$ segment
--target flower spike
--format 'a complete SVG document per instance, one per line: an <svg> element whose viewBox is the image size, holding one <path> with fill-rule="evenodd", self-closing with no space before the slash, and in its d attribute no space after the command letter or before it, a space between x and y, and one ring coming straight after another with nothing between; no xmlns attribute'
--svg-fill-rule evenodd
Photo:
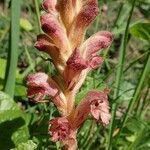
<svg viewBox="0 0 150 150"><path fill-rule="evenodd" d="M76 94L79 90L86 78L89 72L98 67L101 67L104 58L99 56L98 52L103 49L109 48L113 40L113 34L108 31L100 31L96 33L87 39L85 39L85 35L86 31L89 26L95 19L99 12L98 4L97 0L44 0L42 5L45 12L41 17L41 27L44 33L37 36L37 40L35 46L39 51L47 53L51 58L55 68L58 71L56 76L51 77L46 74L41 72L29 75L27 78L27 85L28 89L27 92L28 96L32 101L37 102L44 102L45 100L53 102L57 108L60 113L60 117L54 118L49 121L49 125L48 132L51 136L54 142L60 141L65 149L72 150L77 150L77 140L76 138L78 130L88 117L88 116L92 116L97 122L105 126L109 124L110 117L108 95L108 90L98 91L100 90L95 90L89 91L86 95L80 102L76 107L75 100Z"/></svg>

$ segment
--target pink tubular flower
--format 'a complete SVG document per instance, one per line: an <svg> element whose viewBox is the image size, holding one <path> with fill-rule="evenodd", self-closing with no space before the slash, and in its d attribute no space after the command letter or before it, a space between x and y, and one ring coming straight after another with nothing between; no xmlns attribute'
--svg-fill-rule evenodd
<svg viewBox="0 0 150 150"><path fill-rule="evenodd" d="M79 127L85 120L89 114L89 113L93 116L95 120L104 125L107 125L109 122L110 118L109 107L107 94L108 94L107 90L103 90L105 91L92 91L88 92L88 93L83 100L81 100L80 104L77 106L74 117L74 125L75 127Z"/></svg>
<svg viewBox="0 0 150 150"><path fill-rule="evenodd" d="M61 118L56 118L51 120L49 123L50 125L49 132L52 136L52 140L54 141L58 141L59 139L59 141L66 140L70 134L71 133L70 128L69 121L65 118L61 117L63 118L59 117Z"/></svg>
<svg viewBox="0 0 150 150"><path fill-rule="evenodd" d="M69 49L68 44L68 40L67 35L66 35L64 30L63 29L63 28L59 22L58 21L57 17L54 15L49 13L47 14L43 14L45 15L41 16L41 22L43 31L50 36L53 41L58 48L62 50L61 51L65 52L66 51Z"/></svg>
<svg viewBox="0 0 150 150"><path fill-rule="evenodd" d="M79 49L75 49L73 53L69 58L66 63L67 65L64 71L64 80L66 81L68 88L68 89L72 89L78 80L79 74L80 74L82 70L86 69L88 66L87 61L82 58L80 54Z"/></svg>
<svg viewBox="0 0 150 150"><path fill-rule="evenodd" d="M37 36L37 40L35 46L39 51L47 53L50 57L54 66L57 71L57 75L51 77L44 73L37 73L27 76L27 85L28 89L27 91L28 97L37 102L42 102L46 100L54 103L60 113L61 117L55 118L49 121L49 133L52 137L53 142L60 141L66 149L71 150L77 150L77 144L76 135L78 130L90 114L95 120L103 125L108 125L110 118L108 96L108 91L106 90L103 91L93 90L87 93L87 94L79 104L80 105L75 106L75 98L76 94L82 85L86 78L89 72L96 68L101 66L103 62L103 58L99 56L98 52L104 49L109 48L113 40L113 34L108 31L100 31L96 33L87 39L85 39L85 34L89 26L95 19L99 12L98 4L97 0L44 0L42 5L45 12L41 17L41 27L44 33Z"/></svg>
<svg viewBox="0 0 150 150"><path fill-rule="evenodd" d="M74 16L75 19L74 19L69 31L69 39L72 45L72 49L73 49L80 46L81 42L83 42L85 34L87 28L93 21L98 14L99 10L97 3L97 1L95 0L88 0L84 1L81 1L78 5L76 9L78 10L78 14L75 18ZM75 31L75 35L74 33Z"/></svg>
<svg viewBox="0 0 150 150"><path fill-rule="evenodd" d="M42 100L46 95L48 96L55 97L57 95L58 91L58 90L54 82L55 81L53 81L49 78L47 74L43 73L38 73L30 75L27 78L28 92L28 96L30 97L35 96L35 100L38 101Z"/></svg>
<svg viewBox="0 0 150 150"><path fill-rule="evenodd" d="M55 141L59 141L63 142L64 146L68 149L71 150L73 147L73 149L76 148L77 144L76 141L77 143L75 136L76 138L76 131L73 131L71 126L70 123L67 118L63 117L59 117L59 118L52 119L49 123L49 133L52 137L52 140Z"/></svg>
<svg viewBox="0 0 150 150"><path fill-rule="evenodd" d="M113 34L107 31L102 31L97 33L88 39L81 45L79 49L75 49L73 53L69 58L66 64L68 64L67 65L64 72L64 78L66 82L67 82L69 87L75 87L76 84L80 85L82 85L82 82L85 80L80 80L79 77L81 78L85 78L87 73L91 70L96 68L100 66L103 62L103 58L97 55L97 52L102 49L105 48L109 47L113 39ZM82 70L86 70L85 69L87 70L82 75ZM81 82L81 84L78 84L78 82ZM77 89L78 89L81 87L79 86ZM69 81L71 80L72 82Z"/></svg>
<svg viewBox="0 0 150 150"><path fill-rule="evenodd" d="M110 118L109 107L108 99L107 94L108 94L107 91L99 92L101 91L93 91L89 92L87 96L87 100L91 101L90 102L90 111L92 115L96 120L104 125L108 125L109 123Z"/></svg>
<svg viewBox="0 0 150 150"><path fill-rule="evenodd" d="M63 100L63 95L55 81L50 78L47 74L40 72L39 73L31 74L33 75L28 75L27 80L28 91L27 92L28 97L32 99L33 101L38 102L42 102L46 97L47 96L48 98L52 98L53 103L55 104L60 111L60 112L64 113L65 112L64 108L65 109L66 102L64 98Z"/></svg>

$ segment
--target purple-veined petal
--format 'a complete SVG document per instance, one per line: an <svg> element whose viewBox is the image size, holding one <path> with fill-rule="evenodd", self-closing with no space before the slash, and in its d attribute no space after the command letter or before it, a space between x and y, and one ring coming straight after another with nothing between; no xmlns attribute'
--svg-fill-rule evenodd
<svg viewBox="0 0 150 150"><path fill-rule="evenodd" d="M98 8L97 1L95 0L86 0L88 1L84 1L83 3L80 11L74 20L74 22L73 22L71 27L69 31L69 38L71 42L72 46L73 49L80 46L81 43L84 39L85 32L87 28L93 21L98 14L99 10Z"/></svg>
<svg viewBox="0 0 150 150"><path fill-rule="evenodd" d="M77 81L78 79L79 74L80 76L81 71L87 68L88 67L87 63L88 62L84 60L80 54L79 49L75 49L72 55L71 55L66 63L67 65L64 71L64 79L66 82L69 89L72 89Z"/></svg>
<svg viewBox="0 0 150 150"><path fill-rule="evenodd" d="M89 92L88 93L82 101L81 99L81 101L77 107L75 111L74 122L74 126L75 128L80 126L86 119L89 113L93 116L96 120L104 125L107 125L109 122L111 115L110 117L109 109L108 96L107 98L108 91L104 90L105 91L98 91L94 90Z"/></svg>
<svg viewBox="0 0 150 150"><path fill-rule="evenodd" d="M45 52L50 55L50 56L52 59L52 61L57 69L61 72L64 70L65 64L66 63L64 58L63 57L63 56L60 51L54 44L52 40L46 35L44 34L42 34L38 36L37 39L37 40L34 46L39 50Z"/></svg>
<svg viewBox="0 0 150 150"><path fill-rule="evenodd" d="M53 41L55 45L56 46L60 49L62 53L68 51L66 50L70 50L69 49L68 39L64 29L58 20L57 16L56 16L52 14L48 13L49 14L43 14L45 15L41 16L41 22L43 31L50 36L50 37Z"/></svg>
<svg viewBox="0 0 150 150"><path fill-rule="evenodd" d="M55 97L57 95L58 91L56 84L53 80L49 78L47 74L40 72L39 73L35 73L35 74L28 75L27 80L27 84L29 88L29 91L30 89L31 88L33 92L33 93L30 91L27 92L30 94L27 96L31 96L33 95L31 94L36 94L36 91L38 95L39 93L44 95L46 96L47 95L53 97ZM33 90L33 89L35 89L35 93Z"/></svg>
<svg viewBox="0 0 150 150"><path fill-rule="evenodd" d="M52 137L52 140L56 142L57 141L61 141L68 150L72 150L76 148L77 147L76 134L76 130L72 130L71 125L69 121L66 117L60 117L50 120L49 125L49 133Z"/></svg>
<svg viewBox="0 0 150 150"><path fill-rule="evenodd" d="M52 101L57 107L61 112L64 112L65 103L66 103L62 97L62 93L58 86L56 82L50 78L47 74L40 72L38 73L28 75L27 80L27 85L28 89L27 91L28 97L32 99L33 101L37 102L41 102L45 99L46 95L48 98L52 98Z"/></svg>
<svg viewBox="0 0 150 150"><path fill-rule="evenodd" d="M108 96L107 97L108 91L106 90L102 91L93 91L89 92L86 98L90 101L90 110L91 114L96 120L104 125L107 125L109 122L111 116L109 112L109 109Z"/></svg>
<svg viewBox="0 0 150 150"><path fill-rule="evenodd" d="M50 124L49 131L50 135L52 136L52 140L55 141L59 141L66 140L68 137L70 133L71 128L69 122L67 118L63 117L59 117L59 118L52 119L49 123Z"/></svg>
<svg viewBox="0 0 150 150"><path fill-rule="evenodd" d="M103 59L102 58L98 56L94 56L89 62L89 67L92 69L94 69L102 65L103 61Z"/></svg>
<svg viewBox="0 0 150 150"><path fill-rule="evenodd" d="M83 53L84 58L90 59L94 54L95 56L95 53L102 49L106 48L110 46L113 40L113 34L107 31L101 31L95 34L85 41L81 47L80 48L82 55Z"/></svg>

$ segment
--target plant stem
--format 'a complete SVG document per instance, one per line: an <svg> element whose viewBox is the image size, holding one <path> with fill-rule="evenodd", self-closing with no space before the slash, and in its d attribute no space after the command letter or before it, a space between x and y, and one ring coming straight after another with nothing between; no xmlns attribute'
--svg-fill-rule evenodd
<svg viewBox="0 0 150 150"><path fill-rule="evenodd" d="M34 65L33 61L28 50L26 46L25 47L25 52L27 56L28 60L33 72L35 72Z"/></svg>
<svg viewBox="0 0 150 150"><path fill-rule="evenodd" d="M124 116L123 119L119 132L117 136L117 138L119 137L122 130L125 124L127 119L133 108L134 104L139 97L143 87L144 83L147 78L147 74L148 76L150 72L149 67L150 69L150 55L148 55L148 57L147 61L145 65L139 81L137 85L136 89L133 95L133 97L129 103L128 107Z"/></svg>
<svg viewBox="0 0 150 150"><path fill-rule="evenodd" d="M122 40L121 47L120 45L119 61L117 70L115 86L116 87L114 91L113 99L115 100L118 97L119 93L120 86L122 78L123 72L123 70L125 59L126 50L128 38L128 34L129 26L132 15L134 9L135 3L136 0L133 0L132 5L127 23L124 36ZM115 117L117 108L117 104L115 101L112 106L112 117L109 131L108 144L108 145L107 149L110 150L112 149L112 136L114 127Z"/></svg>
<svg viewBox="0 0 150 150"><path fill-rule="evenodd" d="M33 70L33 66L35 69L36 65L37 65L41 63L42 61L42 59L41 58L37 58L33 64L32 65L30 64L28 68L20 75L20 78L24 78Z"/></svg>
<svg viewBox="0 0 150 150"><path fill-rule="evenodd" d="M14 96L15 82L16 76L16 72L18 57L18 46L19 40L20 24L20 13L21 1L19 0L12 0L11 3L11 16L10 31L9 48L7 65L6 69L5 82L4 91L12 97Z"/></svg>
<svg viewBox="0 0 150 150"><path fill-rule="evenodd" d="M87 136L85 143L81 146L86 149L86 147L88 144L89 142L90 144L91 139L93 136L94 131L95 123L96 122L92 121L90 128L88 132L88 136L87 134L88 138Z"/></svg>
<svg viewBox="0 0 150 150"><path fill-rule="evenodd" d="M114 26L115 29L116 26L118 21L121 14L121 12L123 8L124 3L121 2L120 7L119 5L119 9L115 22L113 26Z"/></svg>
<svg viewBox="0 0 150 150"><path fill-rule="evenodd" d="M42 33L40 19L40 13L39 4L39 0L34 0L35 7L36 11L36 15L38 23L38 29L39 33Z"/></svg>
<svg viewBox="0 0 150 150"><path fill-rule="evenodd" d="M146 125L141 131L139 131L138 135L134 142L130 145L128 146L127 150L132 150L136 149L136 148L143 138L143 137L145 134L147 127L146 129Z"/></svg>
<svg viewBox="0 0 150 150"><path fill-rule="evenodd" d="M132 60L129 64L124 70L123 72L125 72L130 68L138 61L146 55L148 54L149 50L145 52L141 55L137 57L135 58L137 59Z"/></svg>
<svg viewBox="0 0 150 150"><path fill-rule="evenodd" d="M146 103L148 96L150 92L150 86L149 84L146 90L146 92L144 96L141 108L139 112L139 115L141 119L142 117L142 113L146 105Z"/></svg>

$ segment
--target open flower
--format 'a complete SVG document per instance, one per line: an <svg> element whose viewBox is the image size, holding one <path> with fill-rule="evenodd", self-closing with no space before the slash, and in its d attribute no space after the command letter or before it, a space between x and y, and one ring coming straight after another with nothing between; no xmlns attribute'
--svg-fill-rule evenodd
<svg viewBox="0 0 150 150"><path fill-rule="evenodd" d="M74 125L75 127L79 127L86 119L89 114L91 114L94 118L94 119L100 123L104 124L102 125L107 125L109 122L110 118L109 107L107 94L108 94L107 90L102 91L98 91L94 90L95 91L90 91L80 103L77 107L75 111L74 120Z"/></svg>
<svg viewBox="0 0 150 150"><path fill-rule="evenodd" d="M41 101L45 100L46 96L49 98L51 98L53 102L57 107L60 111L60 112L64 113L65 111L66 100L64 98L63 94L59 88L56 82L50 78L47 74L41 72L33 74L29 75L28 74L27 80L28 92L27 90L28 97L32 99L33 101L38 102L43 102Z"/></svg>
<svg viewBox="0 0 150 150"><path fill-rule="evenodd" d="M56 86L56 85L53 80L49 78L47 74L43 73L40 72L40 73L33 74L28 76L27 79L28 91L28 95L29 97L36 96L34 97L35 101L40 101L46 97L44 96L48 96L55 97L57 95L58 91L57 87Z"/></svg>
<svg viewBox="0 0 150 150"><path fill-rule="evenodd" d="M70 123L66 117L61 117L57 118L50 120L49 125L49 133L52 137L52 140L56 142L56 141L60 141L63 142L64 145L67 149L72 150L70 149L75 149L77 145L76 136L76 131L73 131Z"/></svg>
<svg viewBox="0 0 150 150"><path fill-rule="evenodd" d="M71 128L69 124L69 122L66 118L62 117L58 118L56 118L51 120L49 123L50 125L49 132L52 136L52 140L55 141L59 141L66 140L70 134L71 133L70 129L71 131Z"/></svg>
<svg viewBox="0 0 150 150"><path fill-rule="evenodd" d="M87 98L87 99L90 103L90 112L91 114L96 120L104 125L108 125L109 124L110 116L111 118L109 111L109 107L108 98L107 93L108 95L107 91L93 91L89 92L86 98Z"/></svg>

